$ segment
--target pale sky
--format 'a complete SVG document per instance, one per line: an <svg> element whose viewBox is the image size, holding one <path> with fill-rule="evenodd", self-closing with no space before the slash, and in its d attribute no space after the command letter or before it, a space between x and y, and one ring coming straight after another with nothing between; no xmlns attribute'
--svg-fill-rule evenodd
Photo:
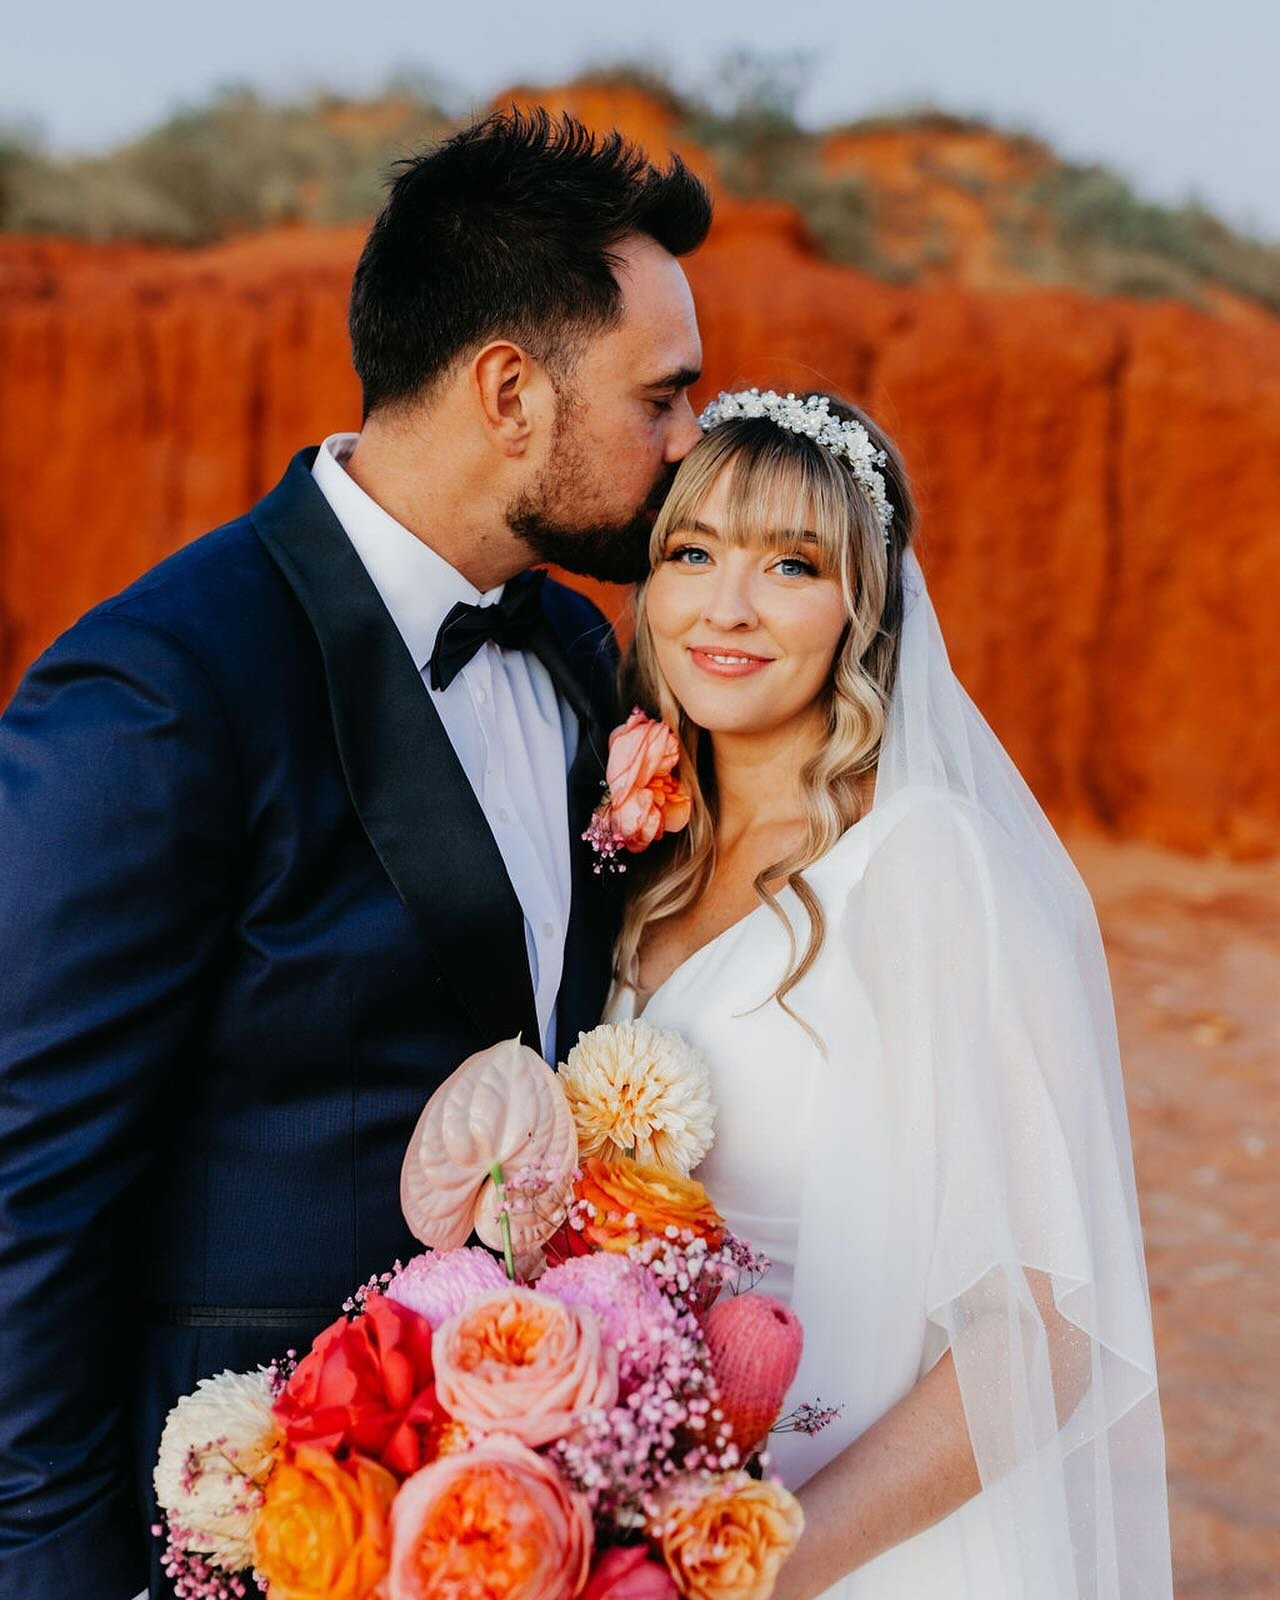
<svg viewBox="0 0 1280 1600"><path fill-rule="evenodd" d="M810 51L814 66L801 110L805 121L825 124L920 100L1018 125L1045 137L1070 159L1104 161L1154 199L1177 202L1195 195L1232 222L1280 240L1280 5L1271 0L973 0L825 0L653 0L632 8L597 0L318 0L306 5L237 0L184 6L172 0L85 0L33 5L6 0L0 13L0 121L37 123L55 150L95 150L144 129L183 102L198 101L220 84L246 83L271 93L294 94L319 86L369 93L397 69L423 69L443 75L478 105L515 80L555 81L592 61L645 58L667 63L677 82L704 84L726 51L741 46L760 52Z"/></svg>

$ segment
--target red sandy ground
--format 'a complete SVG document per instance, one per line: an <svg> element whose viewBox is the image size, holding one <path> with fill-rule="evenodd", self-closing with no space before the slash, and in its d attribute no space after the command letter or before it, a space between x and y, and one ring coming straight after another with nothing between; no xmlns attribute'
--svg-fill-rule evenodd
<svg viewBox="0 0 1280 1600"><path fill-rule="evenodd" d="M1275 1065L1280 1036L1280 862L1247 866L1174 856L1153 848L1076 838L1071 848L1095 895L1115 983L1154 1313L1167 1444L1178 1600L1275 1600L1280 1590L1280 1391L1275 1366L1280 1340L1280 1091Z"/></svg>

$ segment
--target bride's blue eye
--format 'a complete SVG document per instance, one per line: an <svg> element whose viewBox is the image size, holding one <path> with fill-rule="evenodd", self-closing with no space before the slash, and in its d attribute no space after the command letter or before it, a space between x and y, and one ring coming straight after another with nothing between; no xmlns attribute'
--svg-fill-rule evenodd
<svg viewBox="0 0 1280 1600"><path fill-rule="evenodd" d="M698 546L684 545L676 548L668 554L667 560L693 566L703 565L708 563L710 558L706 550Z"/></svg>
<svg viewBox="0 0 1280 1600"><path fill-rule="evenodd" d="M779 560L776 566L784 577L817 576L817 568L806 559L798 556L787 556Z"/></svg>

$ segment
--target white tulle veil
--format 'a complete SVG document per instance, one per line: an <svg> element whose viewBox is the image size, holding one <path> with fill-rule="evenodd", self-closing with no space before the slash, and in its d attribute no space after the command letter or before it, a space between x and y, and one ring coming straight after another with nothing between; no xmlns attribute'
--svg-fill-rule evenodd
<svg viewBox="0 0 1280 1600"><path fill-rule="evenodd" d="M1093 907L1076 871L1019 774L953 674L918 561L907 552L900 664L870 812L859 824L858 870L828 907L827 939L845 942L857 980L859 1047L829 1050L804 1193L793 1300L807 1326L800 1388L834 1401L879 1354L850 1342L855 1300L877 1287L839 1270L842 1229L875 1227L875 1218L849 1218L847 1159L841 1135L861 1113L857 1064L875 1053L895 1095L897 1132L907 1150L901 1200L918 1214L927 1327L921 1371L951 1350L984 1492L953 1519L954 1600L1169 1600L1171 1587L1163 1445L1141 1236L1109 978ZM910 1595L911 1565L905 1556L881 1588L853 1576L832 1595ZM804 1446L812 1469L846 1442L839 1427Z"/></svg>

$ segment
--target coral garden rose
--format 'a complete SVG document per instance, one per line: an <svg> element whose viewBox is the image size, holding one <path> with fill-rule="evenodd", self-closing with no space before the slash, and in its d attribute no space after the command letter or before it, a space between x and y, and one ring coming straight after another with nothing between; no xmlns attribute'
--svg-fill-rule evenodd
<svg viewBox="0 0 1280 1600"><path fill-rule="evenodd" d="M389 1600L437 1600L437 1596L471 1600L574 1600L586 1581L592 1546L591 1518L586 1499L574 1493L551 1463L509 1436L492 1436L464 1454L444 1458L422 1469L402 1486L392 1512L392 1551L388 1587Z"/></svg>
<svg viewBox="0 0 1280 1600"><path fill-rule="evenodd" d="M597 1319L591 1311L515 1286L486 1295L440 1327L435 1337L434 1352L438 1404L474 1433L503 1432L535 1447L567 1435L583 1410L613 1406L618 1392L618 1352L605 1346Z"/></svg>
<svg viewBox="0 0 1280 1600"><path fill-rule="evenodd" d="M668 1569L653 1558L645 1545L606 1550L596 1561L582 1595L582 1600L678 1600L678 1591Z"/></svg>
<svg viewBox="0 0 1280 1600"><path fill-rule="evenodd" d="M375 1294L355 1320L340 1319L319 1335L275 1403L276 1417L290 1445L311 1443L334 1452L345 1447L377 1460L403 1478L433 1456L432 1436L440 1419L433 1382L432 1329L424 1317L386 1298Z"/></svg>
<svg viewBox="0 0 1280 1600"><path fill-rule="evenodd" d="M269 1582L269 1600L368 1600L385 1576L390 1560L389 1514L398 1489L396 1478L375 1462L354 1454L340 1460L319 1446L303 1445L297 1449L292 1460L280 1463L269 1482L255 1532L253 1558L256 1569Z"/></svg>
<svg viewBox="0 0 1280 1600"><path fill-rule="evenodd" d="M783 1486L736 1472L709 1487L672 1500L660 1528L661 1552L685 1600L769 1600L781 1565L794 1549L804 1527L804 1515L796 1499Z"/></svg>
<svg viewBox="0 0 1280 1600"><path fill-rule="evenodd" d="M673 773L681 754L675 733L666 723L652 719L638 708L610 736L606 771L609 822L629 852L639 852L668 832L678 832L687 825L691 812L691 796Z"/></svg>
<svg viewBox="0 0 1280 1600"><path fill-rule="evenodd" d="M592 1209L582 1230L571 1228L564 1230L571 1249L597 1249L624 1253L647 1237L662 1237L670 1227L704 1238L713 1249L722 1242L725 1225L700 1182L627 1160L606 1162L596 1157L585 1160L575 1187L576 1196Z"/></svg>

